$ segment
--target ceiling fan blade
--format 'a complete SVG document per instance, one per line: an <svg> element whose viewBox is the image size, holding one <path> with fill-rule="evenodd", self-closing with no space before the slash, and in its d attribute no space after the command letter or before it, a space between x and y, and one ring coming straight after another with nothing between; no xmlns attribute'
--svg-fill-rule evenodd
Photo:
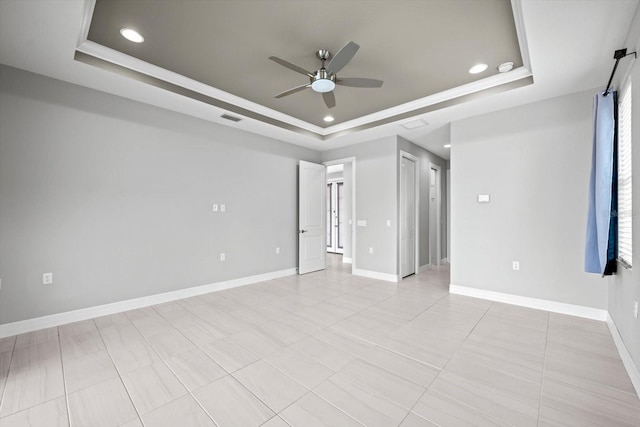
<svg viewBox="0 0 640 427"><path fill-rule="evenodd" d="M383 85L383 81L375 79L365 78L338 78L335 84L344 86L362 88L378 88Z"/></svg>
<svg viewBox="0 0 640 427"><path fill-rule="evenodd" d="M285 67L302 74L306 75L313 78L313 74L306 70L298 66L280 58L274 56L270 56L269 59Z"/></svg>
<svg viewBox="0 0 640 427"><path fill-rule="evenodd" d="M353 57L357 52L360 46L354 42L350 41L339 51L335 54L326 67L326 70L334 74L339 72Z"/></svg>
<svg viewBox="0 0 640 427"><path fill-rule="evenodd" d="M325 103L328 108L332 108L335 107L336 103L335 96L333 92L324 92L323 94L322 92L323 99Z"/></svg>
<svg viewBox="0 0 640 427"><path fill-rule="evenodd" d="M287 90L275 96L275 98L281 98L285 96L287 96L305 89L306 88L312 86L309 84L305 84Z"/></svg>

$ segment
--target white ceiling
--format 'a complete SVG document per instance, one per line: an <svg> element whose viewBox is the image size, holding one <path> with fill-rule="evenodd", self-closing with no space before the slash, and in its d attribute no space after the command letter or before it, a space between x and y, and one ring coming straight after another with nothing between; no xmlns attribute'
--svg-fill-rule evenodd
<svg viewBox="0 0 640 427"><path fill-rule="evenodd" d="M521 26L529 56L529 67L533 75L534 84L499 93L374 127L355 131L324 140L251 119L234 124L218 117L226 110L74 60L74 53L82 41L87 29L81 27L91 1L79 0L2 0L0 4L0 63L204 119L321 151L392 135L399 135L448 159L448 150L442 147L449 131L443 131L448 123L467 117L592 88L604 87L613 66L613 51L623 46L638 0L560 0L550 1L532 0L512 1L520 11ZM400 125L419 118L429 125L410 130ZM260 112L263 107L256 105L254 110Z"/></svg>

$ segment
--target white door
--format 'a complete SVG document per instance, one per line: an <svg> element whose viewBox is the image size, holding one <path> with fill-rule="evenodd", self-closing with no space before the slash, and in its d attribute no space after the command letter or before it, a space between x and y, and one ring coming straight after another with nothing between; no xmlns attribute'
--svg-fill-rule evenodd
<svg viewBox="0 0 640 427"><path fill-rule="evenodd" d="M400 194L400 217L401 239L400 251L401 269L401 277L405 277L415 273L415 212L416 208L415 199L415 162L405 157L401 157Z"/></svg>
<svg viewBox="0 0 640 427"><path fill-rule="evenodd" d="M299 228L299 266L298 270L299 274L325 269L326 263L326 240L325 236L326 224L325 216L326 190L326 179L325 166L304 161L300 161L299 168L299 216L298 220Z"/></svg>

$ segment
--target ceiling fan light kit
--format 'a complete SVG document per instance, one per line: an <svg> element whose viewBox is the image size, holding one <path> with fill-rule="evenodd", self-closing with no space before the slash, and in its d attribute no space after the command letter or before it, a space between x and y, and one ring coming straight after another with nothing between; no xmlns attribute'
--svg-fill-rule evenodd
<svg viewBox="0 0 640 427"><path fill-rule="evenodd" d="M315 91L321 93L329 92L333 90L336 86L335 81L336 78L334 74L330 74L323 67L317 71L314 77L310 79L311 81L311 88Z"/></svg>
<svg viewBox="0 0 640 427"><path fill-rule="evenodd" d="M287 68L309 77L310 83L294 87L283 92L275 96L275 98L280 98L303 90L309 87L316 92L321 93L326 106L329 108L335 107L335 97L333 91L337 85L352 87L367 88L378 88L382 86L383 81L374 79L364 78L347 78L339 79L336 74L345 67L357 52L360 46L353 42L349 42L334 56L325 67L325 62L331 58L331 53L325 49L317 50L316 55L321 61L321 68L312 73L303 68L277 57L273 56L268 58Z"/></svg>

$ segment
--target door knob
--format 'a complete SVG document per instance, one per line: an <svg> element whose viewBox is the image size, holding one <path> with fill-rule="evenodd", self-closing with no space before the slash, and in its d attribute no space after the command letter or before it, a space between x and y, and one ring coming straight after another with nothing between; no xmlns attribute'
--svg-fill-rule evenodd
<svg viewBox="0 0 640 427"><path fill-rule="evenodd" d="M300 230L300 233L304 233L308 231L309 230Z"/></svg>

